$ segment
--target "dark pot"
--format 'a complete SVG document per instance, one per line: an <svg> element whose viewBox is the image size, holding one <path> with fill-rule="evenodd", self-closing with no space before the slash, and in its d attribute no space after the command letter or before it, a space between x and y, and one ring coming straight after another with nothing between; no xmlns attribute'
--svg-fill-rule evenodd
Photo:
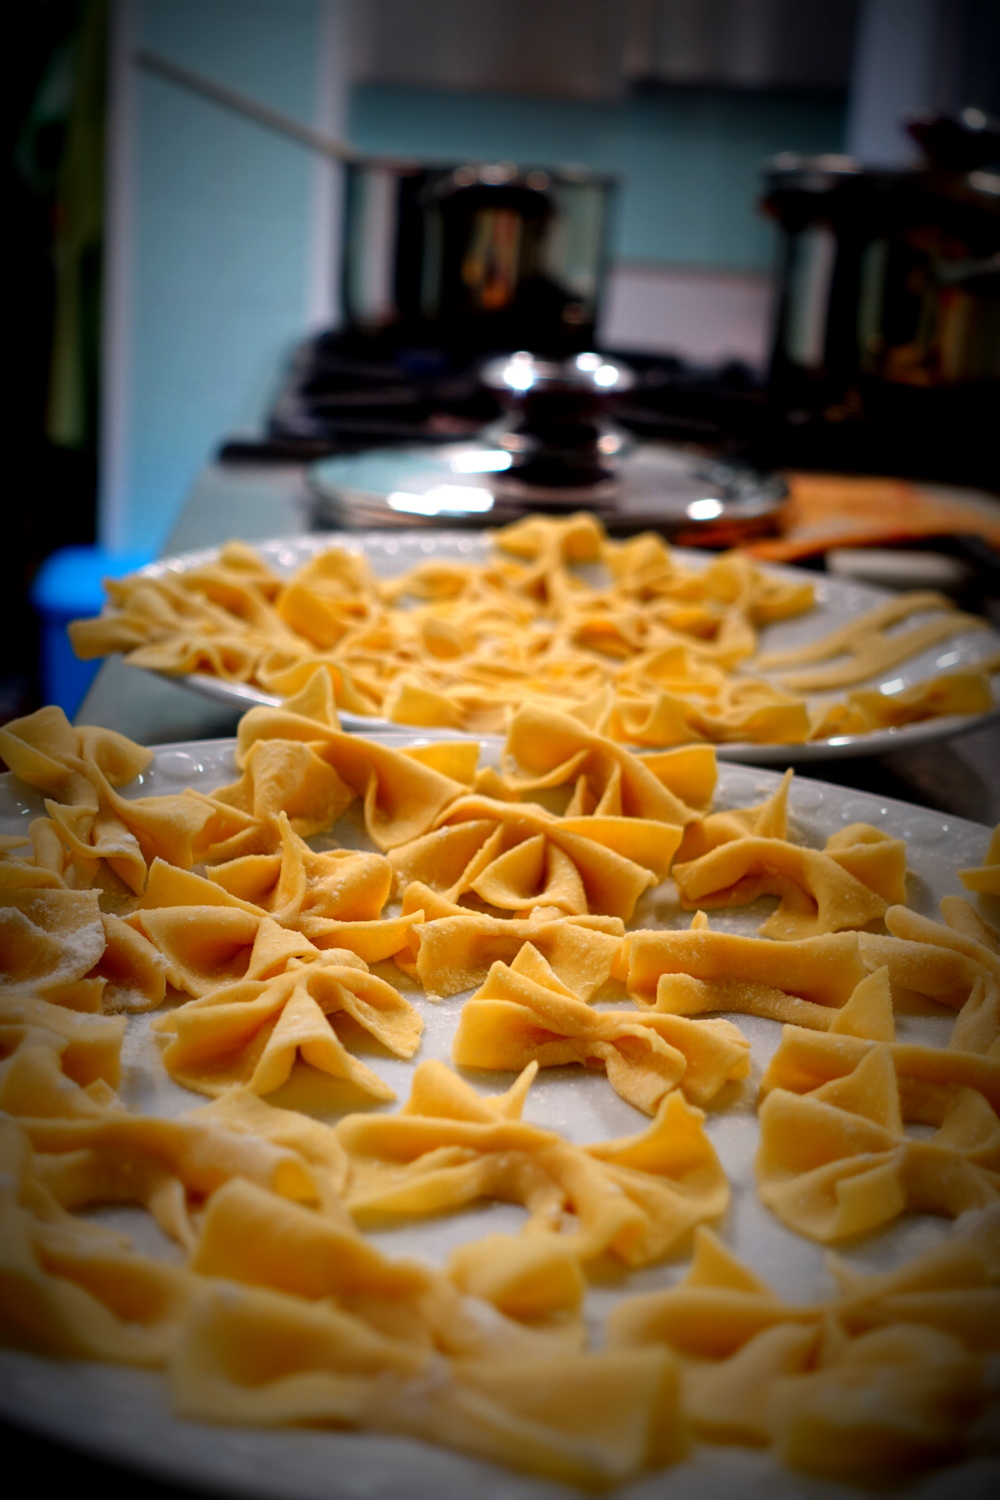
<svg viewBox="0 0 1000 1500"><path fill-rule="evenodd" d="M563 354L592 348L605 268L613 179L577 170L520 169L511 163L431 166L364 158L346 165L342 306L348 323L361 333L390 334L400 342L472 354L526 347L541 353Z"/></svg>

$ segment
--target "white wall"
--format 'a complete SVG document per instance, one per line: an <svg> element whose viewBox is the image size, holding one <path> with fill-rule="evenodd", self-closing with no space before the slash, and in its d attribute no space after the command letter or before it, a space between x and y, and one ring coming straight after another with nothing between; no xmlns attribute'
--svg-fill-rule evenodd
<svg viewBox="0 0 1000 1500"><path fill-rule="evenodd" d="M606 348L653 352L665 350L699 363L716 363L735 358L762 368L768 358L772 284L767 274L713 272L621 262L611 267L599 329L599 339Z"/></svg>

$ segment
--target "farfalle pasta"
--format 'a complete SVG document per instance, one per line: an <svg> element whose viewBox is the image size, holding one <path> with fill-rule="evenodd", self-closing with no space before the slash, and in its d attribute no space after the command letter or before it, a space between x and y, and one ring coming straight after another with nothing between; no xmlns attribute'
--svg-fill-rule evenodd
<svg viewBox="0 0 1000 1500"><path fill-rule="evenodd" d="M967 889L1000 898L1000 824L994 830L987 853L980 867L959 871L959 877Z"/></svg>
<svg viewBox="0 0 1000 1500"><path fill-rule="evenodd" d="M688 930L639 930L628 935L622 954L629 994L641 1004L654 1005L657 1011L692 1016L705 1011L737 1011L783 1021L797 1020L825 1028L865 976L855 932L825 933L802 939L776 942L712 930L701 912Z"/></svg>
<svg viewBox="0 0 1000 1500"><path fill-rule="evenodd" d="M830 836L823 851L792 845L787 840L754 836L724 842L698 858L673 867L673 873L684 906L718 908L748 904L767 894L781 897L777 910L759 927L762 934L785 939L799 939L830 932L862 929L884 916L891 902L905 899L905 846L873 827L852 825Z"/></svg>
<svg viewBox="0 0 1000 1500"><path fill-rule="evenodd" d="M315 1104L321 1082L344 1079L367 1096L384 1101L394 1097L394 1091L343 1046L331 1018L343 1015L395 1055L409 1057L417 1050L422 1024L419 1014L392 985L369 971L367 965L350 951L328 950L309 962L293 956L283 972L265 979L250 979L216 988L164 1018L158 1029L172 1038L162 1055L165 1068L179 1082L202 1093L219 1094L238 1084L265 1096L292 1084L295 1075L308 1071L311 1078L306 1086Z"/></svg>
<svg viewBox="0 0 1000 1500"><path fill-rule="evenodd" d="M288 579L279 576L245 544L230 541L210 563L109 581L106 612L71 626L73 645L84 659L123 650L129 663L168 673L206 673L286 698L299 692L319 668L343 711L420 727L437 726L472 734L502 733L517 707L562 707L605 738L638 747L659 748L690 743L796 744L833 735L856 734L945 714L987 712L993 703L990 676L1000 661L998 653L957 673L939 674L896 694L875 689L810 703L802 693L856 688L937 643L986 625L935 593L899 597L798 651L759 653L760 627L806 614L815 604L811 582L763 570L743 553L731 552L695 569L654 533L615 542L591 514L531 517L493 533L493 551L483 562L426 559L398 578L377 579L364 555L334 545L309 557Z"/></svg>
<svg viewBox="0 0 1000 1500"><path fill-rule="evenodd" d="M578 718L557 701L525 702L494 765L467 738L396 747L343 734L336 673L313 665L285 705L244 715L227 785L133 798L128 787L149 756L118 736L72 727L53 709L6 727L4 745L45 809L0 844L0 1326L4 1341L36 1352L159 1369L176 1414L214 1423L359 1427L430 1442L589 1489L626 1482L708 1441L757 1445L790 1466L859 1479L979 1454L992 1418L1000 1248L1000 941L981 908L949 895L938 923L907 909L907 849L876 826L851 822L816 849L797 839L790 774L757 806L713 810L715 754L705 745L631 753L604 732L611 702L600 683ZM649 538L623 544L615 577L635 608L579 592L561 565L602 556L593 525L524 526L476 599L480 622L560 609L571 637L671 669L661 632L687 629L713 672L740 659L754 626L798 605L735 558L711 565L709 597ZM232 608L256 631L287 631L271 665L294 677L290 630L307 628L327 653L357 630L367 642L350 691L393 693L378 662L394 628L380 611L355 607L356 568L323 558L294 594L236 548L229 578L201 578L217 626ZM914 1212L956 1224L936 1250L874 1274L851 1258L833 1262L830 1292L800 1304L781 1297L727 1246L749 1188L726 1175L754 1132L760 1197L779 1232L847 1248ZM468 589L464 569L429 566L402 585L421 601L421 648L448 663L463 641L439 605ZM104 1207L152 1222L175 1246L167 1260L91 1216ZM387 1249L442 1214L444 1252L436 1264ZM565 1103L581 1083L599 1103L589 1137L564 1127ZM759 1085L745 1029L786 1023ZM966 889L987 896L994 854L985 837ZM934 1008L937 1045L908 1034L912 1007ZM770 893L775 908L754 937L740 907ZM134 1106L139 1076L181 1107ZM482 672L480 708L522 654ZM189 625L191 600L178 587L168 604ZM135 596L135 616L157 615L157 599ZM629 1295L635 1271L655 1291Z"/></svg>
<svg viewBox="0 0 1000 1500"><path fill-rule="evenodd" d="M776 1086L760 1105L760 1142L755 1166L761 1197L791 1228L825 1243L869 1232L892 1221L902 1212L922 1212L953 1217L1000 1202L1000 1120L984 1094L957 1081L950 1084L936 1133L925 1141L906 1137L894 1057L885 1043L861 1055L852 1070L800 1095ZM953 1076L961 1081L962 1067L956 1059ZM925 1101L931 1092L925 1087L918 1096Z"/></svg>
<svg viewBox="0 0 1000 1500"><path fill-rule="evenodd" d="M686 1105L678 1093L668 1093L652 1125L639 1136L577 1147L519 1119L523 1096L536 1065L530 1065L512 1091L495 1102L483 1099L430 1061L417 1068L410 1099L394 1117L348 1115L336 1129L351 1163L345 1199L354 1216L417 1215L458 1208L485 1196L521 1202L529 1213L527 1232L550 1233L562 1220L573 1226L562 1230L567 1244L582 1262L607 1252L635 1267L661 1257L696 1224L721 1215L728 1201L728 1186L716 1154L701 1127L702 1113Z"/></svg>
<svg viewBox="0 0 1000 1500"><path fill-rule="evenodd" d="M797 1467L848 1478L895 1477L968 1451L978 1427L984 1430L998 1415L988 1358L1000 1349L1000 1306L995 1261L973 1238L919 1256L897 1272L861 1275L833 1259L830 1263L837 1289L821 1301L797 1304L783 1299L706 1229L700 1229L692 1267L676 1287L625 1300L609 1316L609 1342L612 1348L663 1347L681 1360L681 1407L699 1435L717 1440L766 1445ZM995 1239L998 1223L994 1215L989 1231Z"/></svg>
<svg viewBox="0 0 1000 1500"><path fill-rule="evenodd" d="M747 1077L749 1072L749 1044L735 1026L720 1019L697 1025L683 1018L613 1010L595 1010L584 1003L562 982L537 950L528 942L510 965L494 963L485 982L463 1006L451 1051L458 1066L491 1070L520 1070L532 1062L544 1067L575 1063L591 1067L603 1065L613 1087L626 1100L651 1115L668 1092L679 1086L687 1099L696 1105L710 1102L727 1083Z"/></svg>

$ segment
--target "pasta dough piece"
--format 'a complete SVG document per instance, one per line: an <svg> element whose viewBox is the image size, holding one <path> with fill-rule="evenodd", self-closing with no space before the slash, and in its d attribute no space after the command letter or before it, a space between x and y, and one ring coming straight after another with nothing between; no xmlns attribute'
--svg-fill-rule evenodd
<svg viewBox="0 0 1000 1500"><path fill-rule="evenodd" d="M1000 1059L965 1052L894 1041L887 1044L895 1071L903 1120L940 1126L949 1107L957 1103L958 1090L969 1088L979 1092L995 1112L1000 1113ZM780 1044L761 1080L762 1097L775 1087L801 1094L810 1093L834 1079L848 1076L874 1047L886 1044L850 1035L819 1034L793 1026L785 1026Z"/></svg>
<svg viewBox="0 0 1000 1500"><path fill-rule="evenodd" d="M854 684L883 675L910 658L966 630L986 628L986 621L956 611L919 625L904 633L880 638L874 634L858 638L863 641L863 648L852 654L854 659L845 664L822 667L783 674L782 684L793 691L812 693L826 691Z"/></svg>
<svg viewBox="0 0 1000 1500"><path fill-rule="evenodd" d="M869 968L886 966L894 988L915 993L958 1011L964 1006L979 979L992 988L1000 987L1000 960L989 928L973 915L972 933L934 922L900 906L892 906L886 911L885 918L890 937L862 933L859 938L863 960ZM963 909L950 906L949 911L956 916Z"/></svg>
<svg viewBox="0 0 1000 1500"><path fill-rule="evenodd" d="M622 957L628 992L639 1004L654 1005L659 1012L693 1016L711 1010L739 1011L826 1027L865 975L854 932L829 933L781 943L723 933L698 924L687 931L658 930L632 931L625 939Z"/></svg>
<svg viewBox="0 0 1000 1500"><path fill-rule="evenodd" d="M707 813L685 828L678 856L679 862L687 862L695 859L724 843L750 836L787 840L788 800L794 772L789 768L775 792L761 803L747 809L730 809Z"/></svg>
<svg viewBox="0 0 1000 1500"><path fill-rule="evenodd" d="M347 1159L333 1128L300 1112L274 1106L247 1089L233 1087L210 1103L189 1111L186 1117L189 1121L201 1121L235 1134L263 1140L284 1152L290 1152L302 1162L314 1185L316 1206L327 1216L347 1226L351 1221L341 1202L347 1178ZM296 1201L308 1201L301 1194Z"/></svg>
<svg viewBox="0 0 1000 1500"><path fill-rule="evenodd" d="M51 1355L141 1365L162 1364L177 1334L181 1309L192 1289L192 1278L184 1269L132 1253L121 1236L69 1217L34 1175L34 1156L26 1135L10 1123L0 1122L0 1334L5 1343Z"/></svg>
<svg viewBox="0 0 1000 1500"><path fill-rule="evenodd" d="M89 867L93 873L102 859L133 893L143 889L148 861L160 856L189 869L219 839L255 835L252 823L207 798L189 795L125 799L115 789L134 779L149 763L151 753L109 730L90 728L73 730L60 709L43 709L0 730L8 762L22 780L48 794L45 805L55 832L68 851L77 871Z"/></svg>
<svg viewBox="0 0 1000 1500"><path fill-rule="evenodd" d="M346 1214L324 1212L281 1198L245 1178L232 1177L209 1197L190 1259L190 1268L200 1274L272 1289L311 1299L328 1299L383 1329L429 1347L432 1339L433 1302L441 1276L415 1260L390 1260L359 1234Z"/></svg>
<svg viewBox="0 0 1000 1500"><path fill-rule="evenodd" d="M811 737L817 739L869 733L883 728L896 728L940 716L986 714L993 706L993 696L987 663L983 668L937 675L925 681L891 692L881 689L856 690L848 694L846 700L818 710L815 714Z"/></svg>
<svg viewBox="0 0 1000 1500"><path fill-rule="evenodd" d="M513 1362L463 1360L450 1364L376 1331L349 1313L267 1290L244 1288L225 1297L223 1290L207 1286L190 1304L170 1371L171 1397L178 1414L225 1422L281 1424L306 1422L367 1427L416 1436L572 1483L609 1484L679 1451L675 1376L670 1360L658 1351L582 1356L567 1368L563 1356L539 1355Z"/></svg>
<svg viewBox="0 0 1000 1500"><path fill-rule="evenodd" d="M976 617L963 615L946 596L932 592L915 592L895 596L816 641L798 648L764 654L757 664L766 671L811 665L814 669L784 674L784 685L803 691L814 692L855 684L885 672L911 656L964 629L983 625ZM886 634L887 627L898 624L914 614L933 611L932 619L903 633ZM844 655L847 662L824 667L819 664Z"/></svg>
<svg viewBox="0 0 1000 1500"><path fill-rule="evenodd" d="M32 888L25 891L8 890L0 913L0 975L5 991L44 995L83 978L103 956L106 940L96 891Z"/></svg>
<svg viewBox="0 0 1000 1500"><path fill-rule="evenodd" d="M880 1476L896 1479L908 1470L953 1460L972 1449L971 1433L996 1423L997 1405L982 1361L968 1355L955 1340L923 1330L900 1328L889 1333L873 1333L853 1340L836 1367L792 1375L775 1382L771 1396L776 1456L783 1462L808 1471L869 1481Z"/></svg>
<svg viewBox="0 0 1000 1500"><path fill-rule="evenodd" d="M831 1252L826 1262L838 1286L837 1320L849 1335L866 1333L901 1323L934 1329L953 1338L972 1353L995 1353L1000 1345L1000 1266L996 1257L998 1218L996 1207L977 1214L979 1231L959 1239L957 1224L951 1237L940 1245L885 1272L864 1272Z"/></svg>
<svg viewBox="0 0 1000 1500"><path fill-rule="evenodd" d="M419 909L396 917L354 920L316 914L318 910L333 908L332 892L321 890L313 906L290 927L284 927L260 907L227 890L221 883L154 862L144 893L128 922L152 936L170 965L171 984L192 994L201 994L213 986L245 977L258 978L277 970L288 957L309 957L332 948L349 949L367 964L390 958L404 947L413 924L423 919ZM347 909L363 909L384 885L386 871L376 855L360 855L357 862L332 860L335 871L354 867ZM241 889L241 877L252 879L243 860L238 862L232 883ZM321 857L315 869L329 871L329 863ZM309 904L308 881L303 906ZM255 860L250 871L262 868Z"/></svg>
<svg viewBox="0 0 1000 1500"><path fill-rule="evenodd" d="M838 1284L838 1296L808 1305L783 1302L703 1226L697 1232L692 1268L676 1287L625 1299L609 1316L608 1337L611 1348L666 1346L681 1356L682 1406L700 1436L747 1443L772 1443L783 1461L801 1468L864 1479L879 1467L898 1477L898 1465L918 1465L971 1452L992 1408L983 1354L998 1348L997 1291L980 1248L951 1241L887 1273L863 1274L831 1256L829 1264Z"/></svg>
<svg viewBox="0 0 1000 1500"><path fill-rule="evenodd" d="M420 912L369 922L344 922L334 919L314 919L310 926L323 946L322 950L303 934L282 927L272 919L242 905L206 880L215 898L192 906L181 904L152 908L140 907L130 919L156 946L166 961L169 982L176 988L196 996L241 979L261 979L280 972L292 957L310 960L334 947L349 948L362 965L388 958L403 948Z"/></svg>
<svg viewBox="0 0 1000 1500"><path fill-rule="evenodd" d="M580 806L582 812L645 818L680 826L692 820L695 809L708 806L716 778L714 755L705 747L646 757L632 755L565 715L527 704L512 715L505 742L505 759L517 772L507 771L507 785L521 793L530 793L545 786L585 783L589 805Z"/></svg>
<svg viewBox="0 0 1000 1500"><path fill-rule="evenodd" d="M346 735L296 711L295 703L284 709L253 708L243 716L239 724L237 760L242 770L251 766L255 746L272 742L279 746L301 741L304 763L312 768L313 758L337 778L337 782L363 799L366 827L376 846L384 851L426 832L443 809L465 791L463 784L396 749ZM281 804L280 775L275 780L274 802L275 812ZM245 799L246 791L231 794Z"/></svg>
<svg viewBox="0 0 1000 1500"><path fill-rule="evenodd" d="M981 866L959 871L959 878L967 889L1000 898L1000 824L993 831L987 851Z"/></svg>
<svg viewBox="0 0 1000 1500"><path fill-rule="evenodd" d="M666 1093L678 1085L688 1100L699 1105L709 1103L726 1083L749 1075L749 1045L735 1026L723 1021L701 1023L624 1011L595 1011L575 997L531 944L525 944L511 965L495 962L483 986L464 1004L453 1041L452 1060L460 1067L521 1070L533 1059L542 1067L574 1063L605 1067L609 1081L622 1097L652 1116Z"/></svg>
<svg viewBox="0 0 1000 1500"><path fill-rule="evenodd" d="M642 746L674 746L697 740L719 743L741 741L787 744L802 743L809 736L810 724L806 702L753 679L728 679L692 659L685 648L674 648L667 657L629 664L629 682L621 689L602 727L611 738Z"/></svg>
<svg viewBox="0 0 1000 1500"><path fill-rule="evenodd" d="M955 1216L967 1209L984 1207L1000 1199L1000 1121L981 1094L963 1087L943 1112L941 1127L929 1141L910 1140L903 1136L900 1102L891 1052L883 1044L867 1051L849 1074L832 1080L803 1097L775 1087L759 1106L760 1144L755 1165L761 1198L789 1226L821 1243L866 1232L890 1222L906 1209Z"/></svg>
<svg viewBox="0 0 1000 1500"><path fill-rule="evenodd" d="M221 904L139 909L131 919L156 946L166 961L168 980L173 987L195 996L204 995L223 985L243 979L260 979L281 971L290 958L311 953L313 946L303 935L288 933L272 920L238 906Z"/></svg>
<svg viewBox="0 0 1000 1500"><path fill-rule="evenodd" d="M295 833L305 838L331 826L354 800L354 792L311 746L295 740L255 740L245 755L241 780L218 790L216 800L229 804L263 822L274 822L281 816L287 816Z"/></svg>
<svg viewBox="0 0 1000 1500"><path fill-rule="evenodd" d="M37 997L12 995L9 991L0 996L0 1058L9 1058L21 1047L41 1040L58 1054L61 1069L67 1078L84 1087L99 1080L116 1090L120 1080L120 1057L125 1028L125 1019L77 1012Z"/></svg>
<svg viewBox="0 0 1000 1500"><path fill-rule="evenodd" d="M344 1015L397 1056L411 1057L418 1048L422 1022L418 1012L386 981L373 974L352 954L333 951L269 979L245 981L213 990L164 1017L155 1028L172 1039L163 1054L164 1065L175 1080L202 1093L219 1094L236 1084L265 1096L292 1082L294 1072L307 1068L322 1076L310 1080L312 1098L318 1098L321 1079L346 1080L374 1099L389 1100L396 1096L374 1071L352 1056L334 1029L333 1016Z"/></svg>
<svg viewBox="0 0 1000 1500"><path fill-rule="evenodd" d="M427 920L411 930L416 953L412 968L428 995L449 996L482 983L494 961L512 962L525 942L531 942L560 978L580 999L588 1000L598 993L617 967L624 928L617 918L561 917L536 911L530 919L510 920L474 913L433 916L432 894L410 886L407 896L427 907ZM396 954L396 963L407 972L411 967L403 951Z"/></svg>
<svg viewBox="0 0 1000 1500"><path fill-rule="evenodd" d="M891 899L898 899L901 854L905 865L905 853L898 841L886 839L875 830L857 832L853 828L827 841L826 852L804 848L771 838L749 837L724 843L694 861L674 866L673 873L684 906L723 907L747 904L767 893L781 897L778 910L761 925L760 933L782 939L796 939L863 926L884 916ZM849 834L856 842L843 842Z"/></svg>
<svg viewBox="0 0 1000 1500"><path fill-rule="evenodd" d="M298 1153L190 1116L175 1120L130 1115L121 1110L106 1110L102 1117L64 1119L21 1116L18 1122L35 1149L35 1176L62 1207L71 1211L95 1203L129 1203L146 1207L166 1234L185 1247L193 1243L190 1206L235 1175L245 1176L282 1196L309 1202L320 1198L313 1176Z"/></svg>
<svg viewBox="0 0 1000 1500"><path fill-rule="evenodd" d="M820 1314L816 1308L785 1303L752 1271L742 1263L707 1226L700 1226L695 1234L693 1261L681 1281L672 1287L626 1298L613 1309L608 1320L609 1347L632 1347L663 1341L684 1355L707 1359L729 1358L760 1333L790 1321L815 1324Z"/></svg>
<svg viewBox="0 0 1000 1500"><path fill-rule="evenodd" d="M562 1229L564 1244L584 1262L609 1251L629 1265L643 1265L662 1256L697 1223L722 1213L728 1199L727 1181L701 1125L702 1113L686 1105L678 1093L668 1094L651 1126L641 1135L579 1148L519 1119L520 1100L535 1068L527 1069L513 1095L484 1101L440 1064L428 1062L417 1069L410 1099L394 1117L346 1116L336 1131L352 1163L345 1201L357 1219L375 1215L423 1215L457 1207L487 1196L521 1202L529 1212L528 1231L546 1233L558 1230L563 1214L571 1215L577 1227Z"/></svg>
<svg viewBox="0 0 1000 1500"><path fill-rule="evenodd" d="M493 907L526 917L534 906L553 907L570 914L599 914L628 920L640 895L666 873L681 832L650 821L596 816L577 819L557 818L532 804L512 804L472 795L450 805L436 831L392 851L392 862L400 880L430 880L452 902L471 892Z"/></svg>
<svg viewBox="0 0 1000 1500"><path fill-rule="evenodd" d="M121 1011L149 1009L161 1002L165 995L166 967L155 948L113 914L100 912L98 891L31 887L7 890L0 912L0 980L6 993L38 996L76 1011Z"/></svg>
<svg viewBox="0 0 1000 1500"><path fill-rule="evenodd" d="M94 728L74 729L60 708L49 706L0 727L0 751L10 770L28 785L57 800L74 800L84 789L88 769L96 769L114 787L126 784L150 765L154 754L111 729Z"/></svg>
<svg viewBox="0 0 1000 1500"><path fill-rule="evenodd" d="M488 1257L498 1279L491 1300L500 1312L501 1284L507 1288L507 1300L516 1304L515 1282L525 1294L518 1305L519 1317L484 1319L459 1289L453 1276L411 1259L389 1259L359 1233L338 1205L334 1214L286 1201L245 1180L233 1179L214 1193L205 1208L198 1241L191 1254L191 1267L203 1275L223 1275L244 1285L263 1287L329 1304L362 1320L378 1333L424 1350L465 1357L489 1355L510 1359L550 1348L549 1340L523 1336L532 1323L555 1311L552 1280L541 1268L557 1263L560 1253L580 1279L579 1268L560 1247L535 1246L534 1264L542 1274L526 1272L525 1240L508 1238Z"/></svg>
<svg viewBox="0 0 1000 1500"><path fill-rule="evenodd" d="M317 854L294 832L284 810L277 815L280 849L272 855L250 855L205 869L207 877L229 892L265 911L283 926L292 926L308 935L312 919L371 920L378 918L389 894L393 869L384 857L361 851L339 849Z"/></svg>
<svg viewBox="0 0 1000 1500"><path fill-rule="evenodd" d="M682 1408L700 1438L763 1445L771 1440L772 1420L770 1406L773 1385L781 1376L812 1368L818 1349L823 1306L795 1305L784 1302L727 1250L704 1225L696 1231L693 1263L680 1283L668 1289L627 1298L613 1309L608 1319L608 1341L611 1348L666 1346L681 1357Z"/></svg>
<svg viewBox="0 0 1000 1500"><path fill-rule="evenodd" d="M59 849L58 866L53 869L45 860L39 861L31 839L4 835L0 840L0 890L23 890L34 887L45 888L61 888L67 883L64 878L65 863L61 844ZM36 824L44 821L35 819Z"/></svg>
<svg viewBox="0 0 1000 1500"><path fill-rule="evenodd" d="M585 1279L577 1258L557 1237L494 1235L467 1242L453 1249L448 1262L448 1273L462 1292L486 1300L510 1318L536 1326L561 1329L568 1325L575 1346L582 1347L585 1331L577 1315L582 1308L586 1287Z"/></svg>

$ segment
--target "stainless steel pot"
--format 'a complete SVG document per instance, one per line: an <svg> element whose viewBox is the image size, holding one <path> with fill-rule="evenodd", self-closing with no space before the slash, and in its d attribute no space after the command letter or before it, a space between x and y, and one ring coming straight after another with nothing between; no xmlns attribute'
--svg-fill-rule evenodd
<svg viewBox="0 0 1000 1500"><path fill-rule="evenodd" d="M614 179L574 169L521 168L509 162L432 165L364 158L346 163L342 288L344 314L359 332L391 335L397 340L471 353L527 347L541 353L568 353L592 348L604 274Z"/></svg>
<svg viewBox="0 0 1000 1500"><path fill-rule="evenodd" d="M1000 393L1000 175L988 166L1000 149L998 129L974 110L958 117L911 120L909 128L927 152L926 163L905 171L867 169L852 157L779 155L767 167L763 207L784 230L770 377L771 393L782 405L838 422L878 410L883 402L902 409L915 392L992 391L991 401Z"/></svg>
<svg viewBox="0 0 1000 1500"><path fill-rule="evenodd" d="M510 162L434 164L365 157L347 142L327 137L274 109L157 54L142 49L134 55L137 65L343 165L345 176L342 276L343 310L349 324L360 334L388 335L392 342L472 354L528 347L544 354L569 354L592 348L605 267L614 178L572 167L523 169Z"/></svg>

